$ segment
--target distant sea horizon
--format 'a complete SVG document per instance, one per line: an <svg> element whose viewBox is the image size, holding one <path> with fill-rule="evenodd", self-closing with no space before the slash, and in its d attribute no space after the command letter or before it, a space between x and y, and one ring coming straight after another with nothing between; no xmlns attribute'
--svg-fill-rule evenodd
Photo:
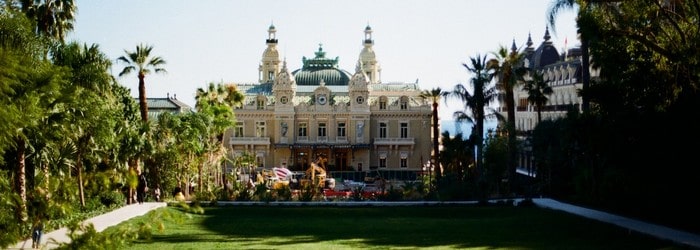
<svg viewBox="0 0 700 250"><path fill-rule="evenodd" d="M471 133L472 128L474 124L467 122L458 122L455 120L440 120L441 130L441 134L445 132L449 132L450 136L454 136L459 133L463 133L463 138L467 138ZM484 137L488 133L489 129L494 129L497 125L497 121L493 121L489 120L484 122L485 127L484 132Z"/></svg>

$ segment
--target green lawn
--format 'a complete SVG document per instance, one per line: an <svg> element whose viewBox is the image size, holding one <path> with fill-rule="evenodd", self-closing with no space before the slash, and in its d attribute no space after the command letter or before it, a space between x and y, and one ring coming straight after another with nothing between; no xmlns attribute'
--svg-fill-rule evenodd
<svg viewBox="0 0 700 250"><path fill-rule="evenodd" d="M128 249L685 249L668 241L658 240L611 225L556 211L532 207L488 207L468 206L402 207L298 207L232 206L204 208L204 214L187 213L174 207L162 208L169 215L161 219L165 226L163 231L154 230L152 238L135 241ZM146 215L123 223L136 226L146 220Z"/></svg>

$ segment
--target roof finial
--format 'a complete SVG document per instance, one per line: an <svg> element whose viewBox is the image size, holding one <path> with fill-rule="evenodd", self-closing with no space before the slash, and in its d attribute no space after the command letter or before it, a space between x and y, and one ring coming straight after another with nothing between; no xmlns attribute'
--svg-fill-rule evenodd
<svg viewBox="0 0 700 250"><path fill-rule="evenodd" d="M517 47L515 41L515 39L513 39L512 46L511 45L511 50L512 52L516 52L517 51Z"/></svg>
<svg viewBox="0 0 700 250"><path fill-rule="evenodd" d="M529 31L528 36L527 45L528 47L532 47L533 44L531 36L531 34Z"/></svg>
<svg viewBox="0 0 700 250"><path fill-rule="evenodd" d="M546 30L544 37L545 41L549 41L551 37L549 31L548 27L547 25Z"/></svg>

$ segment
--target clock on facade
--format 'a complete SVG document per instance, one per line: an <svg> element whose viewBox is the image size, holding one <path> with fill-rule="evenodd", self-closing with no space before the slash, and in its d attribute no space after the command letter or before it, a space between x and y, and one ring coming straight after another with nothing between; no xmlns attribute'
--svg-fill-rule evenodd
<svg viewBox="0 0 700 250"><path fill-rule="evenodd" d="M320 94L319 96L318 94L317 100L320 105L324 105L327 101L326 96L325 94Z"/></svg>
<svg viewBox="0 0 700 250"><path fill-rule="evenodd" d="M364 98L363 96L359 96L356 98L356 102L359 104L362 104L364 102Z"/></svg>
<svg viewBox="0 0 700 250"><path fill-rule="evenodd" d="M280 96L280 101L282 104L286 104L288 102L288 98L286 96L282 96L281 98Z"/></svg>

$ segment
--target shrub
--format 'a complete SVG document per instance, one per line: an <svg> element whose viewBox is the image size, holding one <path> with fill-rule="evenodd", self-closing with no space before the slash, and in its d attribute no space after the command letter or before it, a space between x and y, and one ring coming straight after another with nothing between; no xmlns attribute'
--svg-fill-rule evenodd
<svg viewBox="0 0 700 250"><path fill-rule="evenodd" d="M100 199L100 201L104 206L109 207L117 206L123 204L126 199L126 198L122 192L118 191L112 191L110 192L106 192L101 194Z"/></svg>

